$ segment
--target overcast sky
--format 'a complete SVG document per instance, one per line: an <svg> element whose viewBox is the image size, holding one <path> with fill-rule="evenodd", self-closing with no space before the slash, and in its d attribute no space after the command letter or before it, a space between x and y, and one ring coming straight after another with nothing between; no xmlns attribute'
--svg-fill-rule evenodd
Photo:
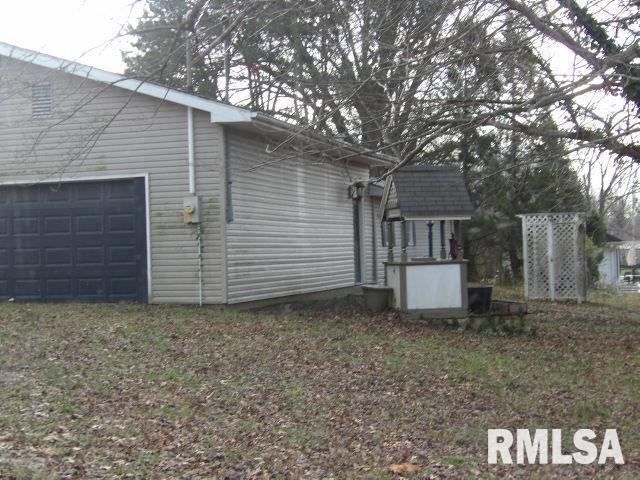
<svg viewBox="0 0 640 480"><path fill-rule="evenodd" d="M117 36L122 25L134 20L140 13L139 8L131 10L132 0L0 0L0 41L35 50L112 71L121 72L124 68L120 51L129 47L125 39L108 44L110 40Z"/></svg>

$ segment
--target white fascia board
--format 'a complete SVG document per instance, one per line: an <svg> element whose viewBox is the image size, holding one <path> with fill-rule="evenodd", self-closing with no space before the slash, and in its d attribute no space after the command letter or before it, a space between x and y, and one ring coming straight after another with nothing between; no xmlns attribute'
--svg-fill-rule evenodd
<svg viewBox="0 0 640 480"><path fill-rule="evenodd" d="M211 114L211 123L229 124L251 122L256 118L257 113L244 109L223 104L219 104L220 108L215 111L208 110ZM223 107L229 108L227 110Z"/></svg>
<svg viewBox="0 0 640 480"><path fill-rule="evenodd" d="M0 55L20 61L103 83L146 95L166 101L208 112L211 113L211 122L249 122L255 117L255 113L242 108L236 107L200 97L159 85L139 80L67 60L0 42Z"/></svg>

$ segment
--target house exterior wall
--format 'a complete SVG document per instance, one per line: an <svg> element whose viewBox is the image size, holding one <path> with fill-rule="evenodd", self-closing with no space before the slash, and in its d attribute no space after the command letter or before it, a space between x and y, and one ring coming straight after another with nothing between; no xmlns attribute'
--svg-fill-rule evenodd
<svg viewBox="0 0 640 480"><path fill-rule="evenodd" d="M195 303L199 301L198 244L194 227L184 225L182 219L182 198L188 192L187 139L187 108L71 75L0 57L0 163L3 169L0 183L53 182L64 180L146 175L148 179L150 283L149 301L155 303ZM197 189L201 199L203 258L203 299L205 303L225 303L224 222L224 176L222 128L211 124L208 114L195 111L195 144ZM43 81L51 83L54 103L52 117L32 118L31 84Z"/></svg>
<svg viewBox="0 0 640 480"><path fill-rule="evenodd" d="M603 258L598 266L599 274L599 282L607 286L615 287L619 284L620 268L620 254L618 249L605 246L603 250Z"/></svg>
<svg viewBox="0 0 640 480"><path fill-rule="evenodd" d="M353 286L355 281L353 216L353 202L348 195L349 182L368 177L368 167L350 163L326 161L316 158L304 158L290 151L268 154L265 147L279 143L230 127L228 133L231 161L233 220L226 225L228 303L236 303ZM361 211L362 221L366 222L366 212ZM365 226L364 241L366 246L367 235Z"/></svg>

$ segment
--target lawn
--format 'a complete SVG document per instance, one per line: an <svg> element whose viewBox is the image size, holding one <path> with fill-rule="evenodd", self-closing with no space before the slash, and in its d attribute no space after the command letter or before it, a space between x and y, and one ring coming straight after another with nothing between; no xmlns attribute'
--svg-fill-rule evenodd
<svg viewBox="0 0 640 480"><path fill-rule="evenodd" d="M423 478L525 477L530 478L638 478L640 474L640 299L602 295L589 305L530 304L538 335L509 337L458 331L405 321L390 313L371 315L343 305L246 313L194 307L109 305L0 305L0 478L393 478L388 466L401 463L420 465ZM623 466L487 466L486 461L486 428L563 428L572 433L578 428L594 428L601 435L604 428L617 428L627 464ZM512 291L500 291L501 297L518 295ZM565 445L572 447L570 434Z"/></svg>

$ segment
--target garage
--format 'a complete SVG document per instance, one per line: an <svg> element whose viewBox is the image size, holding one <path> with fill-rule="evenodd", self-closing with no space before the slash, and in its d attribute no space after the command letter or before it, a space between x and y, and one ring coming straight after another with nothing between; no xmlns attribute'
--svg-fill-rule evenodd
<svg viewBox="0 0 640 480"><path fill-rule="evenodd" d="M147 302L147 259L145 178L101 181L71 182L30 185L0 186L0 300L61 302L66 301L97 302Z"/></svg>

